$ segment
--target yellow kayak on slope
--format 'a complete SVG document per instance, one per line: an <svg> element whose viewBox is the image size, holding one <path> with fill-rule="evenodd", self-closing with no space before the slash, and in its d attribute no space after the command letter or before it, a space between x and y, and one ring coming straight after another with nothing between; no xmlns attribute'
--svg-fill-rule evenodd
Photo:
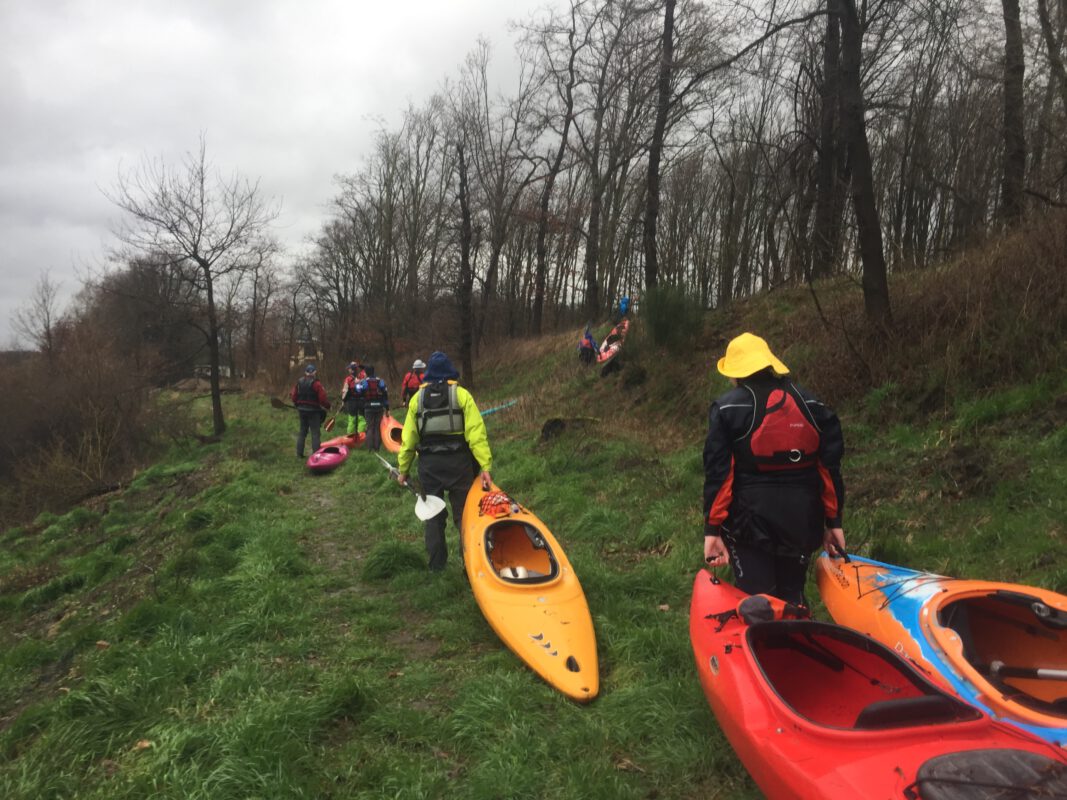
<svg viewBox="0 0 1067 800"><path fill-rule="evenodd" d="M589 609L577 576L557 540L541 520L493 485L488 493L482 489L480 479L475 480L463 509L461 538L465 568L476 600L485 618L504 643L542 678L569 697L582 703L594 698L600 689L595 635Z"/></svg>

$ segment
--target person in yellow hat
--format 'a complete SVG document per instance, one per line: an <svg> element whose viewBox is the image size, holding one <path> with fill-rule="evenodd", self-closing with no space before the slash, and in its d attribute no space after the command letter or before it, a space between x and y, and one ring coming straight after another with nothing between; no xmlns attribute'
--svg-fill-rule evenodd
<svg viewBox="0 0 1067 800"><path fill-rule="evenodd" d="M832 554L844 553L845 541L842 525L844 490L840 467L844 449L841 427L836 414L810 393L796 386L789 378L789 370L761 337L745 332L730 341L716 368L733 382L734 388L714 401L709 412L709 427L704 449L704 557L711 567L730 564L737 587L750 594L765 593L795 604L806 605L803 592L810 555L821 545Z"/></svg>

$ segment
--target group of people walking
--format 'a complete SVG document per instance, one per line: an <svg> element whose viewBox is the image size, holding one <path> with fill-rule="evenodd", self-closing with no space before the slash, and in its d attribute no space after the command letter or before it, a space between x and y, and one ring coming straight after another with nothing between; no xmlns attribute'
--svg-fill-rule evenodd
<svg viewBox="0 0 1067 800"><path fill-rule="evenodd" d="M842 520L845 492L840 470L844 447L840 422L832 410L790 379L790 371L761 337L746 332L730 341L716 368L734 387L711 403L704 449L703 535L705 562L712 567L730 565L736 585L749 594L765 593L797 605L806 605L803 593L808 564L814 551L821 546L836 555L846 551ZM398 458L399 482L405 485L415 464L423 493L449 498L454 523L459 529L464 502L477 475L486 491L490 490L492 458L484 422L472 395L459 384L459 374L443 352L434 352L426 365L417 360L402 382L402 400L408 406ZM352 362L343 394L351 417L362 417L368 431L377 429L382 408L389 409L385 382L375 378L373 369ZM297 451L302 455L306 430L312 430L316 448L321 410L330 406L311 365L291 393L302 419ZM448 513L446 509L425 524L425 542L431 571L444 570L448 553L445 532ZM350 432L361 424L350 420Z"/></svg>
<svg viewBox="0 0 1067 800"><path fill-rule="evenodd" d="M341 387L341 406L348 416L346 436L366 434L366 447L377 452L381 446L381 419L389 410L388 388L384 379L376 376L374 366L353 361L347 365L347 375ZM321 426L331 405L325 390L317 375L317 368L313 365L306 365L303 375L292 388L290 397L300 416L300 425L296 445L297 457L304 458L306 439L310 432L313 452L321 447ZM415 365L405 378L405 383L409 383L409 376L417 372Z"/></svg>
<svg viewBox="0 0 1067 800"><path fill-rule="evenodd" d="M443 497L447 492L455 526L459 528L466 497L476 476L480 476L482 487L488 491L491 484L492 457L483 418L470 392L459 385L459 375L446 354L440 351L432 353L428 364L416 359L401 382L401 400L407 409L398 459L398 483L407 484L417 456L417 474L423 493ZM380 425L383 413L389 410L388 391L384 380L375 376L374 366L351 362L341 392L342 404L349 417L347 435L366 433L366 448L376 451L381 447ZM291 391L291 397L300 415L300 427L296 444L298 457L303 458L306 439L310 431L314 450L320 448L320 426L331 405L313 364L308 366ZM440 572L446 566L448 550L445 535L448 509L425 522L425 542L431 571Z"/></svg>

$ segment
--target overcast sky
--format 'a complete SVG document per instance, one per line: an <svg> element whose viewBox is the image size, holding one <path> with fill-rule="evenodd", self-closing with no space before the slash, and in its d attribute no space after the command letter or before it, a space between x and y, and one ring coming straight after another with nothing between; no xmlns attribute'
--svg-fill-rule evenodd
<svg viewBox="0 0 1067 800"><path fill-rule="evenodd" d="M100 191L114 186L120 168L130 168L146 155L174 161L197 148L201 131L206 135L209 159L222 170L260 179L264 193L282 200L278 235L292 253L317 229L335 189L332 176L357 170L381 118L393 127L409 100L418 105L451 76L481 34L493 43L497 74L508 85L515 71L510 19L526 18L548 0L407 0L399 3L345 0L0 0L0 349L11 345L10 314L27 300L43 270L60 283L64 302L76 291L88 268L101 262L118 213Z"/></svg>

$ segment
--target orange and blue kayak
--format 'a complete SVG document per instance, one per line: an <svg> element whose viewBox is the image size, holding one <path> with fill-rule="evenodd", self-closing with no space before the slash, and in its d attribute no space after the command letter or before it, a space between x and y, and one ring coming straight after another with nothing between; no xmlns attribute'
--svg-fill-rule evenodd
<svg viewBox="0 0 1067 800"><path fill-rule="evenodd" d="M539 518L493 485L485 493L479 479L474 480L462 513L461 538L465 568L476 602L495 633L525 663L551 685L575 701L588 702L599 692L599 672L595 634L586 598L572 566L555 537Z"/></svg>
<svg viewBox="0 0 1067 800"><path fill-rule="evenodd" d="M833 620L861 631L886 644L942 682L968 702L995 717L1062 747L1067 747L1067 596L1036 587L991 581L956 579L853 556L846 562L823 554L816 560L816 577L823 600Z"/></svg>
<svg viewBox="0 0 1067 800"><path fill-rule="evenodd" d="M996 721L930 681L889 648L863 634L843 626L803 619L746 622L741 601L757 600L701 570L694 581L689 620L691 640L701 686L721 728L757 785L769 800L993 800L999 798L1067 797L1067 752L1014 727Z"/></svg>

